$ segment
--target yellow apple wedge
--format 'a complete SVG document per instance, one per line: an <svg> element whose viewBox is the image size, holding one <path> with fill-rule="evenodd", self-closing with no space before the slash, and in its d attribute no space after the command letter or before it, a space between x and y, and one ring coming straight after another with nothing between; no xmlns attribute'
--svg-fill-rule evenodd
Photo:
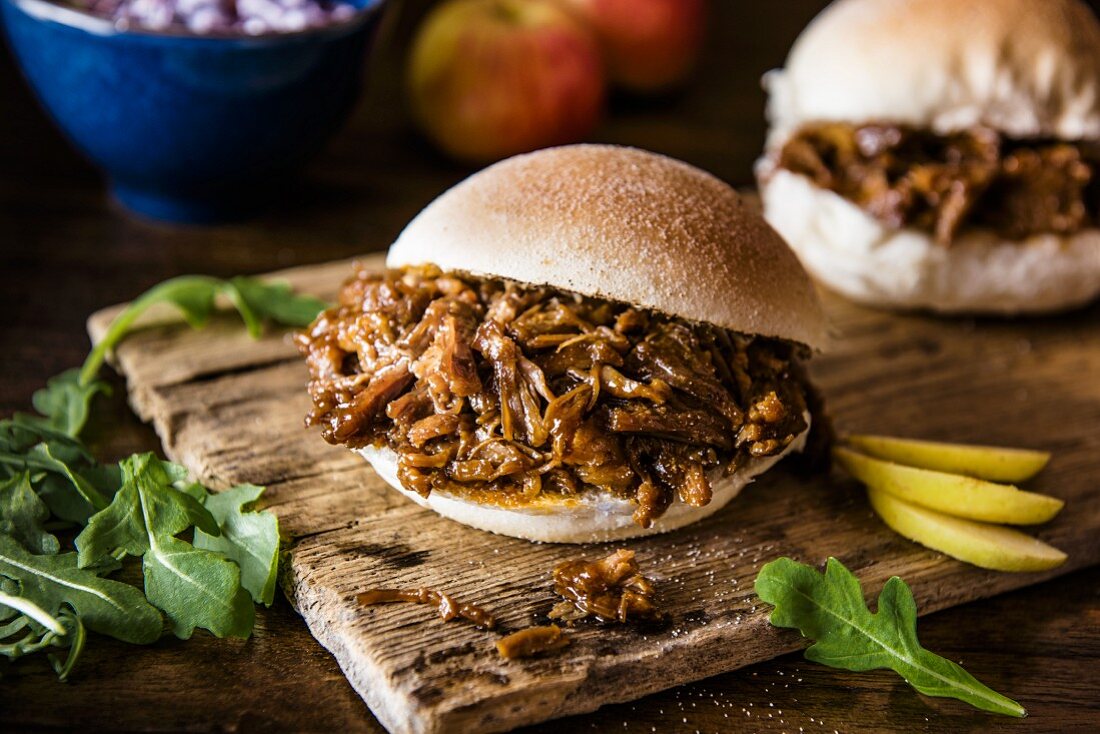
<svg viewBox="0 0 1100 734"><path fill-rule="evenodd" d="M842 447L836 447L832 453L839 465L868 487L889 493L907 502L951 515L986 522L1026 525L1044 523L1053 518L1065 504L1062 500L1045 495L1020 490L1010 485L998 484L970 477L911 467L876 459Z"/></svg>
<svg viewBox="0 0 1100 734"><path fill-rule="evenodd" d="M973 565L994 570L1014 572L1031 572L1051 569L1063 564L1067 557L1065 553L1041 541L1013 529L954 517L908 503L886 492L868 488L868 495L873 508L887 526L901 535L922 545Z"/></svg>
<svg viewBox="0 0 1100 734"><path fill-rule="evenodd" d="M910 466L933 470L966 475L994 481L1011 482L1025 481L1039 472L1049 462L1050 454L1042 451L986 446L957 444L871 435L855 435L848 437L847 442L864 453L880 459Z"/></svg>

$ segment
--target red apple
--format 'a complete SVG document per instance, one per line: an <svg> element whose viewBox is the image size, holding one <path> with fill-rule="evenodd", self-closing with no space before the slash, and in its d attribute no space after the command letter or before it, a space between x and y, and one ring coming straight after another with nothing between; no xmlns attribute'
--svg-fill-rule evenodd
<svg viewBox="0 0 1100 734"><path fill-rule="evenodd" d="M592 131L601 115L606 81L599 46L592 32L555 0L450 0L435 8L418 31L411 51L408 79L413 111L419 124L444 152L465 161L484 162L547 146L580 141Z"/></svg>
<svg viewBox="0 0 1100 734"><path fill-rule="evenodd" d="M596 32L602 46L610 80L625 89L642 93L663 91L681 82L690 71L698 55L703 37L707 6L706 0L563 0L577 12Z"/></svg>

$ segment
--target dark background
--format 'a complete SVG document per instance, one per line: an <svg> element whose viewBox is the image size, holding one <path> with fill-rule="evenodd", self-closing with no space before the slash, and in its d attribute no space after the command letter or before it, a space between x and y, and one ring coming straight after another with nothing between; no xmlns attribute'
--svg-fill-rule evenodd
<svg viewBox="0 0 1100 734"><path fill-rule="evenodd" d="M131 219L112 206L95 171L72 151L38 109L5 49L0 61L0 415L29 408L31 394L48 376L80 363L88 348L83 321L94 309L131 298L158 281L190 271L225 276L342 258L387 247L404 223L433 197L471 171L440 158L408 127L400 87L401 60L410 29L429 2L395 2L369 73L369 88L352 121L269 213L246 223L210 228L169 227ZM1033 713L1028 721L993 720L952 702L919 698L890 673L847 674L806 663L796 655L541 729L588 731L875 730L985 731L994 726L1049 732L1097 730L1100 699L1100 573L1093 569L1024 591L934 615L920 624L925 645L965 664L978 678L1021 700ZM247 730L275 728L375 731L379 729L333 663L281 598L272 610L260 614L256 637L247 643L215 640L201 632L189 643L169 640L141 649L99 638L91 639L80 672L71 685L58 684L42 658L0 667L0 730L68 729L79 723L87 730ZM825 3L818 0L771 2L714 0L708 47L694 81L682 93L656 102L614 98L609 117L592 139L641 146L693 162L736 184L747 184L765 135L760 74L780 64L798 32ZM115 398L105 402L89 431L104 456L156 447L156 437L127 411L118 379Z"/></svg>

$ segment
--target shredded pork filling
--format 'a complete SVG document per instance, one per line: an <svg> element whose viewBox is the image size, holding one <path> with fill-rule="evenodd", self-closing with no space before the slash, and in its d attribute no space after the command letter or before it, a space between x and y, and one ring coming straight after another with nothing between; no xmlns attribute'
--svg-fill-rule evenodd
<svg viewBox="0 0 1100 734"><path fill-rule="evenodd" d="M297 340L312 374L308 389L314 404L306 423L320 426L326 441L351 447L387 446L398 455L398 477L405 487L426 496L436 489L481 502L510 506L526 504L546 493L569 496L600 490L637 502L634 521L648 527L676 499L696 507L711 501L710 470L735 471L752 458L779 454L805 429L806 389L795 345L779 340L749 337L707 325L691 323L612 302L498 280L483 280L425 266L378 272L360 268L343 287L337 305L322 314Z"/></svg>
<svg viewBox="0 0 1100 734"><path fill-rule="evenodd" d="M804 127L780 149L778 166L809 177L817 186L836 192L892 228L911 227L930 232L938 243L949 245L963 227L976 226L990 228L1006 240L1020 240L1032 235L1048 233L1067 235L1096 224L1100 200L1094 173L1100 154L1096 143L1008 139L989 129L975 128L945 135L910 127L886 124L853 125L842 123L823 123Z"/></svg>

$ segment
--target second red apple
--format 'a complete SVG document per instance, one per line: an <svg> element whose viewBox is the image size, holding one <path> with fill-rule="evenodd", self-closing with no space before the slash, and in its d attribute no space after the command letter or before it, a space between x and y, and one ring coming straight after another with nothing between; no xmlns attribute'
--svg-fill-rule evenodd
<svg viewBox="0 0 1100 734"><path fill-rule="evenodd" d="M707 5L706 0L562 0L574 9L596 32L600 40L611 81L628 90L645 93L663 91L683 81L695 63L703 39Z"/></svg>

